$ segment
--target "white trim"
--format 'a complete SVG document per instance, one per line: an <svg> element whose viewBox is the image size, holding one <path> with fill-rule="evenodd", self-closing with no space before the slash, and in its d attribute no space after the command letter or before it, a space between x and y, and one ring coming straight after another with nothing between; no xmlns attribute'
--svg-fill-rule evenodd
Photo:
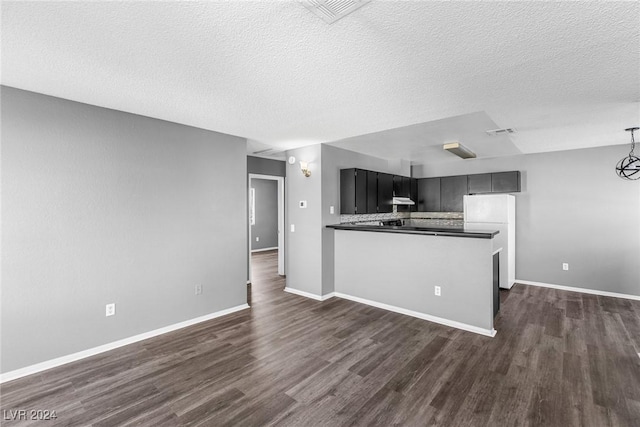
<svg viewBox="0 0 640 427"><path fill-rule="evenodd" d="M550 288L568 291L590 294L598 295L603 296L636 300L640 301L640 296L604 291L596 290L552 284L539 282L516 279L514 283L518 283L526 285Z"/></svg>
<svg viewBox="0 0 640 427"><path fill-rule="evenodd" d="M324 301L331 298L335 296L335 293L331 293L324 295L318 295L288 287L285 287L284 290L286 292L300 296L301 296L319 301Z"/></svg>
<svg viewBox="0 0 640 427"><path fill-rule="evenodd" d="M486 329L459 322L446 319L398 307L345 294L335 292L334 296L383 309L394 312L418 318L440 324L490 337L494 337L497 332L495 329Z"/></svg>
<svg viewBox="0 0 640 427"><path fill-rule="evenodd" d="M249 308L248 304L243 304L238 306L216 312L157 329L103 345L29 366L15 370L0 374L0 383L2 383L40 372L69 363L76 361L124 346L167 333L242 310Z"/></svg>
<svg viewBox="0 0 640 427"><path fill-rule="evenodd" d="M268 251L273 250L278 250L278 247L268 247L270 248L255 249L251 250L251 253L260 252Z"/></svg>
<svg viewBox="0 0 640 427"><path fill-rule="evenodd" d="M278 256L278 275L285 275L285 240L284 236L285 222L285 177L282 176L248 173L247 188L251 189L251 179L257 179L276 180L278 189L277 191L278 217L278 247L279 251ZM252 264L250 255L252 252L250 248L252 240L251 225L248 226L249 252L248 256L249 282L252 278Z"/></svg>

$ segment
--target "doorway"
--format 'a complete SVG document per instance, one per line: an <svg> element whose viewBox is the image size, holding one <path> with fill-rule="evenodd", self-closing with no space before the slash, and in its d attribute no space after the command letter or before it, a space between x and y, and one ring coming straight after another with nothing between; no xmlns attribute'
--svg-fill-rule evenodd
<svg viewBox="0 0 640 427"><path fill-rule="evenodd" d="M251 283L253 276L251 255L256 251L277 249L277 273L281 276L285 276L285 267L284 263L285 257L284 220L284 203L285 199L284 190L284 177L258 174L249 174L249 180L248 184L249 188L248 194L249 212L248 218L249 222L249 242L248 249L249 283ZM259 230L255 227L261 224L263 218L257 216L261 214L259 210L260 205L256 206L256 202L260 203L260 195L255 192L260 188L259 184L264 181L271 182L275 182L276 190L276 194L277 224L275 232L275 239L265 235L259 236L264 232ZM264 241L260 244L261 237ZM260 249L251 249L255 247ZM266 243L264 239L268 239Z"/></svg>

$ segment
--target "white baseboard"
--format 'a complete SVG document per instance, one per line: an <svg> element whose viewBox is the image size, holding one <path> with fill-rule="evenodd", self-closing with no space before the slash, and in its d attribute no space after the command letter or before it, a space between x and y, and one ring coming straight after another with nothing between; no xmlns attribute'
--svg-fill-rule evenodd
<svg viewBox="0 0 640 427"><path fill-rule="evenodd" d="M319 301L323 301L333 297L336 293L332 293L324 295L318 295L288 287L285 287L284 290L286 292L300 296L301 296Z"/></svg>
<svg viewBox="0 0 640 427"><path fill-rule="evenodd" d="M526 285L550 288L568 291L597 295L611 297L621 298L635 300L640 300L640 296L604 291L596 290L552 284L539 282L516 279L515 283L518 283Z"/></svg>
<svg viewBox="0 0 640 427"><path fill-rule="evenodd" d="M0 374L0 383L3 383L76 361L108 351L127 345L183 328L249 308L248 304L243 304L238 306L216 312L147 332L103 345L68 355L15 370Z"/></svg>
<svg viewBox="0 0 640 427"><path fill-rule="evenodd" d="M345 294L335 292L332 294L336 297L345 299L379 308L398 313L418 318L451 327L471 332L490 337L494 337L497 331L494 329L485 329L463 323L442 318L398 307Z"/></svg>
<svg viewBox="0 0 640 427"><path fill-rule="evenodd" d="M260 252L275 250L278 250L278 247L270 247L268 248L257 249L253 249L252 248L251 253Z"/></svg>

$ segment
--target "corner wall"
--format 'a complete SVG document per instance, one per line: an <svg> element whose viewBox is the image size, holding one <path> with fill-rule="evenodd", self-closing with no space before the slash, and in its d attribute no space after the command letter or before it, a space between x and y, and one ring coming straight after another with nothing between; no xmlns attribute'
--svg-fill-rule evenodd
<svg viewBox="0 0 640 427"><path fill-rule="evenodd" d="M287 288L309 294L318 298L334 292L334 231L325 228L326 225L338 223L340 219L340 187L339 170L345 168L360 168L408 176L410 172L410 165L406 162L390 161L338 148L324 144L310 146L288 151L286 156L293 156L297 159L294 165L287 164L287 258L286 262L287 274ZM308 161L313 175L307 178L301 174L299 160ZM307 208L301 209L298 203L303 200L307 200ZM290 225L295 224L296 231L291 234ZM330 206L334 206L334 214L330 213Z"/></svg>
<svg viewBox="0 0 640 427"><path fill-rule="evenodd" d="M246 140L232 136L2 86L2 100L2 373L7 372L241 305L246 304L246 200ZM105 317L106 303L116 303L116 316ZM203 285L203 295L194 295L195 284Z"/></svg>
<svg viewBox="0 0 640 427"><path fill-rule="evenodd" d="M613 146L489 159L481 159L438 165L414 166L414 177L426 177L514 170L522 170L522 192L516 194L516 279L640 296L640 266L638 253L640 246L640 181L625 181L617 176L614 169L618 160L628 154L628 146ZM562 262L569 262L569 271L562 271Z"/></svg>

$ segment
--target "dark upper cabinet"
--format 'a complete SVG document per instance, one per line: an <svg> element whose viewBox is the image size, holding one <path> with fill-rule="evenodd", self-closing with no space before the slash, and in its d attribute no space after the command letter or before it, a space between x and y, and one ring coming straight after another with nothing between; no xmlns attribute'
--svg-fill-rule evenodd
<svg viewBox="0 0 640 427"><path fill-rule="evenodd" d="M415 202L417 203L417 211L426 212L441 212L441 203L440 184L441 178L424 178L417 180L417 194Z"/></svg>
<svg viewBox="0 0 640 427"><path fill-rule="evenodd" d="M468 193L471 194L492 193L492 178L490 173L486 173L484 174L480 174L468 175Z"/></svg>
<svg viewBox="0 0 640 427"><path fill-rule="evenodd" d="M355 214L355 208L356 204L355 199L355 169L342 169L340 172L340 214Z"/></svg>
<svg viewBox="0 0 640 427"><path fill-rule="evenodd" d="M367 213L377 213L377 209L378 205L377 203L378 191L377 177L378 173L373 171L366 171L367 175Z"/></svg>
<svg viewBox="0 0 640 427"><path fill-rule="evenodd" d="M491 173L492 192L498 193L517 192L521 192L521 180L520 171L511 171L507 172Z"/></svg>
<svg viewBox="0 0 640 427"><path fill-rule="evenodd" d="M412 212L414 212L418 210L418 180L414 178L410 178L410 199L416 203L410 207Z"/></svg>
<svg viewBox="0 0 640 427"><path fill-rule="evenodd" d="M441 179L441 211L446 212L463 212L463 196L467 194L468 186L467 175L460 176L442 177Z"/></svg>
<svg viewBox="0 0 640 427"><path fill-rule="evenodd" d="M396 197L411 197L411 178L401 176L393 175L393 195ZM397 205L397 212L407 212L411 211L411 205Z"/></svg>
<svg viewBox="0 0 640 427"><path fill-rule="evenodd" d="M344 169L340 171L340 210L341 214L356 214L367 213L367 171L359 169Z"/></svg>
<svg viewBox="0 0 640 427"><path fill-rule="evenodd" d="M378 174L378 188L377 194L378 212L385 213L389 212L393 212L393 206L392 202L393 196L393 175L379 172Z"/></svg>

